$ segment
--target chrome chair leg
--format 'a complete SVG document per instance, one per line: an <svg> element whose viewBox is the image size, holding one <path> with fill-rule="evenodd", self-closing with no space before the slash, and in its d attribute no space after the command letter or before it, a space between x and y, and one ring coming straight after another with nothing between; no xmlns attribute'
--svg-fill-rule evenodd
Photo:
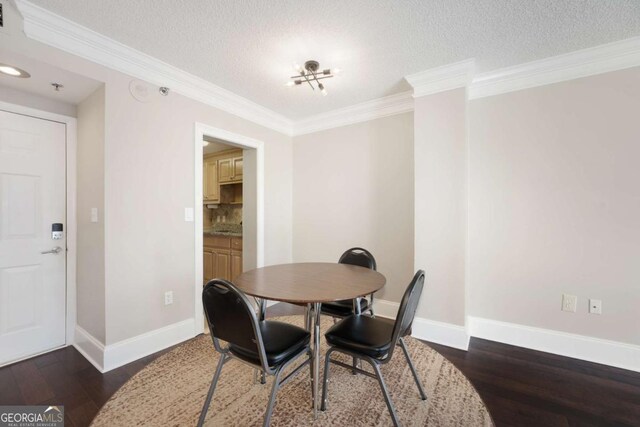
<svg viewBox="0 0 640 427"><path fill-rule="evenodd" d="M398 418L392 403L387 389L379 367L374 361L368 361L372 366L374 370L380 386L382 392L392 420L395 427L399 427L400 425Z"/></svg>
<svg viewBox="0 0 640 427"><path fill-rule="evenodd" d="M259 312L258 310L259 316L258 315L260 321L261 321L265 320L266 316L266 308L267 310L266 303L267 301L263 298L259 299L255 298L258 304ZM266 384L266 374L262 371L261 370L260 377L260 383L262 384Z"/></svg>
<svg viewBox="0 0 640 427"><path fill-rule="evenodd" d="M199 418L197 426L200 427L203 425L205 418L213 396L216 386L220 376L221 372L223 366L226 361L226 354L222 354L220 358L214 375L211 384L204 404Z"/></svg>
<svg viewBox="0 0 640 427"><path fill-rule="evenodd" d="M327 397L328 389L329 371L331 359L330 356L333 351L329 350L325 356L324 376L323 383L323 388L321 404L321 411L325 411L326 409Z"/></svg>
<svg viewBox="0 0 640 427"><path fill-rule="evenodd" d="M313 323L314 327L314 331L313 336L314 344L313 348L314 356L313 372L314 383L313 384L314 393L313 398L313 410L314 420L317 416L317 403L319 380L319 367L321 358L320 349L320 334L321 312L321 303L313 303L314 319Z"/></svg>
<svg viewBox="0 0 640 427"><path fill-rule="evenodd" d="M313 352L309 350L310 364L309 362L310 372L310 382L311 390L312 402L314 402L315 397L314 382L314 361ZM313 404L312 405L312 410L313 408Z"/></svg>
<svg viewBox="0 0 640 427"><path fill-rule="evenodd" d="M308 332L312 332L312 326L313 306L310 304L308 304L305 309L305 328ZM313 403L315 398L314 385L314 359L312 350L309 351L310 361L309 365L310 369L310 381L311 389L312 401Z"/></svg>
<svg viewBox="0 0 640 427"><path fill-rule="evenodd" d="M275 405L275 400L277 392L280 386L280 375L282 371L282 368L280 368L275 375L274 382L271 393L263 424L263 427L267 427L270 425L270 421L274 405Z"/></svg>
<svg viewBox="0 0 640 427"><path fill-rule="evenodd" d="M411 371L419 391L422 400L427 400L427 397L424 391L416 371L407 349L403 338L400 338L399 341L400 346L402 349Z"/></svg>

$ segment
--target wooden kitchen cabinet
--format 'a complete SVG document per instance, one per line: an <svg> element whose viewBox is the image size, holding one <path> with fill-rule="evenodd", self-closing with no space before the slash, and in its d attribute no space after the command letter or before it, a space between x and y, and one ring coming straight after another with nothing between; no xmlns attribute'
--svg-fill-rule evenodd
<svg viewBox="0 0 640 427"><path fill-rule="evenodd" d="M205 155L203 159L203 203L208 204L242 204L242 198L243 163L242 150L233 149L209 154Z"/></svg>
<svg viewBox="0 0 640 427"><path fill-rule="evenodd" d="M227 280L231 280L232 276L231 272L232 264L231 251L227 249L211 248L205 248L203 250L203 266L204 270L203 275L204 283L215 278Z"/></svg>
<svg viewBox="0 0 640 427"><path fill-rule="evenodd" d="M218 173L219 183L242 182L243 176L243 159L241 155L233 157L218 160Z"/></svg>
<svg viewBox="0 0 640 427"><path fill-rule="evenodd" d="M203 252L203 266L204 270L203 273L204 284L215 277L213 273L214 270L213 265L213 255L212 250L205 248Z"/></svg>
<svg viewBox="0 0 640 427"><path fill-rule="evenodd" d="M221 278L227 280L231 280L231 254L229 250L221 249L213 249L214 259L214 278Z"/></svg>
<svg viewBox="0 0 640 427"><path fill-rule="evenodd" d="M203 165L203 201L207 203L220 203L220 188L218 178L218 161L217 157L205 157Z"/></svg>
<svg viewBox="0 0 640 427"><path fill-rule="evenodd" d="M233 281L242 273L242 237L235 237L215 235L205 235L204 240L203 255L204 283L215 278Z"/></svg>
<svg viewBox="0 0 640 427"><path fill-rule="evenodd" d="M242 252L232 251L231 254L231 281L233 282L243 271L243 263Z"/></svg>

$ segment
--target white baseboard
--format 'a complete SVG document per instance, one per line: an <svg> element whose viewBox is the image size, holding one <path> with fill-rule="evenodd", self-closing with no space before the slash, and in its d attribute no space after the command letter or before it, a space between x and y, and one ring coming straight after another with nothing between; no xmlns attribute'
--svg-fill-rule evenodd
<svg viewBox="0 0 640 427"><path fill-rule="evenodd" d="M555 354L640 372L640 346L563 332L498 321L475 317L468 317L469 329L472 336L526 348Z"/></svg>
<svg viewBox="0 0 640 427"><path fill-rule="evenodd" d="M467 351L470 337L464 326L441 322L419 317L416 317L413 322L412 329L412 336L419 339ZM378 299L374 299L374 311L377 316L388 318L395 319L399 307L399 303Z"/></svg>
<svg viewBox="0 0 640 427"><path fill-rule="evenodd" d="M104 363L104 371L106 372L154 353L161 350L189 339L193 337L195 328L194 319L191 318L186 320L158 329L109 345L105 346Z"/></svg>
<svg viewBox="0 0 640 427"><path fill-rule="evenodd" d="M419 339L463 350L468 350L470 336L464 326L457 325L443 322L436 321L424 318L416 317L413 322L412 329L412 336Z"/></svg>
<svg viewBox="0 0 640 427"><path fill-rule="evenodd" d="M105 348L104 344L97 339L81 327L76 325L75 330L75 334L73 346L97 369L101 372L104 372L104 356Z"/></svg>
<svg viewBox="0 0 640 427"><path fill-rule="evenodd" d="M76 326L74 347L91 363L100 371L104 373L189 339L194 336L194 318L186 320L112 344L106 346L81 327Z"/></svg>
<svg viewBox="0 0 640 427"><path fill-rule="evenodd" d="M412 337L467 351L471 336L512 345L640 372L640 346L563 332L468 316L468 330L462 326L416 317L413 322ZM191 318L117 343L106 346L81 327L76 325L74 347L101 372L106 372L171 346L192 338L194 329L194 319ZM399 304L394 302L377 299L374 302L374 311L378 317L395 318ZM268 306L275 305L276 301L269 301Z"/></svg>

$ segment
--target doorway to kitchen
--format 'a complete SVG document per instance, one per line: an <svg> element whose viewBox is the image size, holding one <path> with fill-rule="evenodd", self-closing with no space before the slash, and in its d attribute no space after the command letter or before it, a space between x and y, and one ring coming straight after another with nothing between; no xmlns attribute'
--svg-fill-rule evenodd
<svg viewBox="0 0 640 427"><path fill-rule="evenodd" d="M206 331L201 299L202 287L209 279L220 278L232 281L244 271L263 266L264 254L264 174L263 169L264 150L262 142L248 137L205 125L197 122L195 128L195 282L194 315L197 334Z"/></svg>

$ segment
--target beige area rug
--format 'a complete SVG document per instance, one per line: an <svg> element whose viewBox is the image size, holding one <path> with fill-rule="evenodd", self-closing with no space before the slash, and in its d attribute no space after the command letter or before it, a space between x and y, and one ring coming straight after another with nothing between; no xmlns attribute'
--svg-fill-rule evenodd
<svg viewBox="0 0 640 427"><path fill-rule="evenodd" d="M209 336L205 335L189 341L155 360L127 382L104 406L93 421L92 426L195 426L219 357L215 351ZM490 415L474 388L460 371L438 353L416 339L409 337L405 340L428 397L427 401L420 400L419 394L401 349L397 347L392 360L381 369L401 423L406 426L493 426ZM315 422L312 415L309 369L305 369L278 391L271 426L388 426L392 423L377 381L363 375L352 375L350 371L331 364L327 412L320 412ZM253 384L253 370L245 364L233 360L225 364L207 416L206 426L262 426L273 378L269 376L266 385ZM276 319L302 326L303 316L287 316ZM331 319L323 316L321 326L324 331L332 325ZM326 353L327 343L322 339L322 354ZM365 362L364 367L371 369Z"/></svg>

